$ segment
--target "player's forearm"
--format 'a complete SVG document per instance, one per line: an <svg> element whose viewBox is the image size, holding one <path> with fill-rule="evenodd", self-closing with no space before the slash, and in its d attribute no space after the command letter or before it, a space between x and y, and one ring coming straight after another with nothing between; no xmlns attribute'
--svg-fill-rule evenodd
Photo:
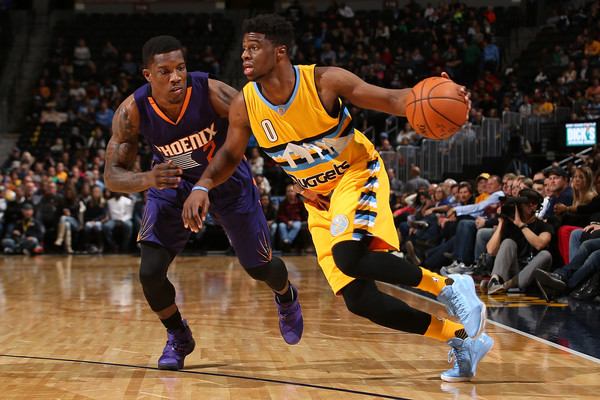
<svg viewBox="0 0 600 400"><path fill-rule="evenodd" d="M411 91L410 87L409 89L403 89L395 90L396 95L397 99L395 103L395 110L394 114L398 116L406 116L406 103L409 95Z"/></svg>
<svg viewBox="0 0 600 400"><path fill-rule="evenodd" d="M149 173L147 172L133 172L123 168L114 166L110 167L107 166L104 173L104 182L107 188L113 192L130 193L135 193L140 192L149 188L152 186Z"/></svg>

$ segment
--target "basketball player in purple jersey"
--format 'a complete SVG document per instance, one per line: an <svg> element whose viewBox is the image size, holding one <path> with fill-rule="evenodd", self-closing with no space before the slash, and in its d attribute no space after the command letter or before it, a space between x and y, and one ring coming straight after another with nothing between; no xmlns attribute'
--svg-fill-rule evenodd
<svg viewBox="0 0 600 400"><path fill-rule="evenodd" d="M118 192L133 193L148 189L148 198L138 236L141 247L140 280L146 300L167 329L167 343L158 362L158 368L177 370L183 368L185 357L193 351L195 344L190 328L182 318L175 303L175 290L167 276L167 270L176 255L182 251L192 232L184 227L181 214L184 202L192 191L206 189L195 185L215 153L224 143L228 127L227 119L230 102L237 93L235 89L201 72L187 72L181 43L172 36L158 36L149 40L143 47L143 75L149 83L139 88L120 105L113 120L112 136L107 146L104 179L108 189ZM249 164L244 159L225 183L211 190L209 212L212 218L224 228L241 264L252 278L266 283L274 292L280 318L280 331L286 343L295 344L301 339L303 322L297 291L289 281L286 267L282 260L272 255L269 230L259 202L259 196ZM143 135L153 152L152 169L144 172L129 171L137 155L139 135Z"/></svg>

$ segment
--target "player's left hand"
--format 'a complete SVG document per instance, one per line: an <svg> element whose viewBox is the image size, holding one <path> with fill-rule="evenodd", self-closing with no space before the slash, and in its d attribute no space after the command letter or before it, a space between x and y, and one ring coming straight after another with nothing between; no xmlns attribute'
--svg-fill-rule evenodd
<svg viewBox="0 0 600 400"><path fill-rule="evenodd" d="M296 183L293 187L296 192L305 198L305 202L312 205L314 207L321 210L326 211L329 209L330 201L329 197L327 197L310 190L302 188L301 186Z"/></svg>
<svg viewBox="0 0 600 400"><path fill-rule="evenodd" d="M464 119L468 119L470 110L471 110L471 104L472 104L470 96L470 92L468 91L467 90L465 86L460 86L460 91L463 96L464 96L466 104L467 104L467 111L466 118ZM450 79L449 75L445 72L441 72L441 77L446 79Z"/></svg>
<svg viewBox="0 0 600 400"><path fill-rule="evenodd" d="M190 193L183 206L182 213L183 224L184 223L184 228L189 229L197 234L202 227L203 221L205 221L210 202L209 200L208 193L202 190L195 190Z"/></svg>

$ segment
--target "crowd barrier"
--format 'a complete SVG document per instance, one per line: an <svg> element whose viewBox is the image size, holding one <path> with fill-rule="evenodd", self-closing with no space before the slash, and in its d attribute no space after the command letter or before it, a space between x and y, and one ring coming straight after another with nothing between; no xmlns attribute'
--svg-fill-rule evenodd
<svg viewBox="0 0 600 400"><path fill-rule="evenodd" d="M538 143L542 141L542 125L562 123L570 118L572 110L568 107L557 107L552 115L546 116L524 116L515 112L504 112L501 118L484 118L479 125L467 123L453 136L444 140L424 139L420 146L398 146L396 151L385 151L380 153L386 167L394 169L397 177L404 182L410 179L410 170L412 166L419 166L421 170L421 176L431 181L442 181L446 173L462 173L464 165L477 165L482 163L484 157L500 157L504 154L513 128L519 127L524 137L531 143ZM396 135L395 129L387 135Z"/></svg>

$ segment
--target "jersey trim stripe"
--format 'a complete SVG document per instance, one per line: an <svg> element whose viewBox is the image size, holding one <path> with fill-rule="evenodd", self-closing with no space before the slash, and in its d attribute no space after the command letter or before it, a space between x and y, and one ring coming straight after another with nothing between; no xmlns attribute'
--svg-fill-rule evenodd
<svg viewBox="0 0 600 400"><path fill-rule="evenodd" d="M295 84L294 89L290 98L285 104L276 106L267 100L263 95L256 82L252 82L255 90L260 99L270 108L275 112L281 115L285 114L293 102L297 94L299 86L300 80L300 76L299 71L297 66L294 66L295 78Z"/></svg>
<svg viewBox="0 0 600 400"><path fill-rule="evenodd" d="M180 121L185 113L189 103L191 96L192 88L188 86L186 93L184 103L176 122L174 122L163 113L158 106L152 97L148 97L148 101L156 113L164 120L173 125L177 125Z"/></svg>

